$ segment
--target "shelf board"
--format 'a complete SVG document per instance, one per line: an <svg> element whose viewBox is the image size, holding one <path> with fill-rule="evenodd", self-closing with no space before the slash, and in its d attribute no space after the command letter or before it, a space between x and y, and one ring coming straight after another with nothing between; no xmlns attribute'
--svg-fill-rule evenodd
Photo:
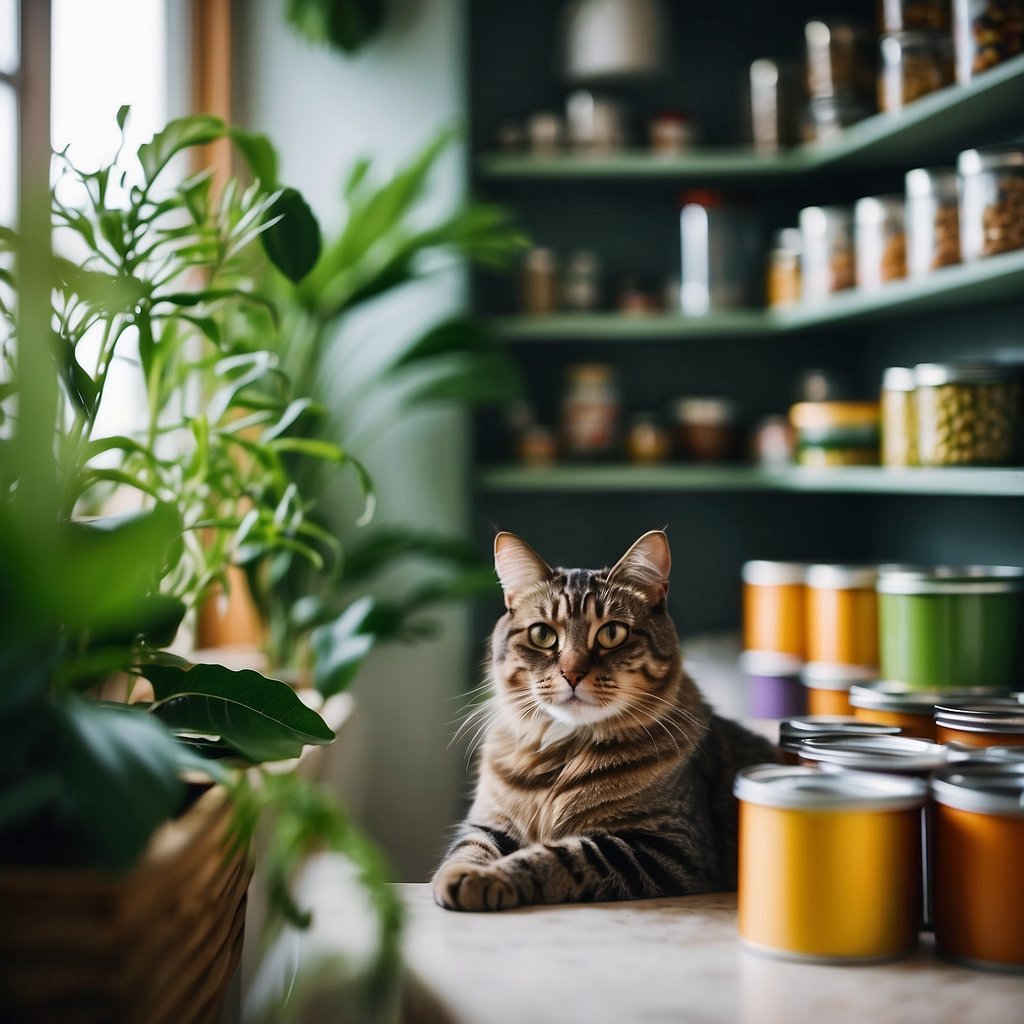
<svg viewBox="0 0 1024 1024"><path fill-rule="evenodd" d="M1021 132L1020 112L1024 104L1024 55L1020 55L982 74L968 85L953 85L923 97L899 113L874 115L846 129L835 142L802 145L778 154L761 154L748 147L696 149L677 156L666 156L639 149L607 156L564 154L549 157L526 154L484 153L477 158L477 167L482 177L495 180L606 179L736 180L762 178L785 178L829 167L918 166L934 159L947 160L981 134L1005 130Z"/></svg>
<svg viewBox="0 0 1024 1024"><path fill-rule="evenodd" d="M927 468L845 467L819 470L799 467L770 470L744 466L636 465L629 464L567 465L546 467L496 466L484 468L478 476L478 487L486 493L541 492L754 492L843 493L942 496L1024 497L1024 469L950 468Z"/></svg>
<svg viewBox="0 0 1024 1024"><path fill-rule="evenodd" d="M776 335L874 320L920 311L965 307L1024 297L1024 249L968 264L941 268L923 279L895 281L872 293L854 289L832 295L827 302L776 310L735 310L693 317L670 314L634 315L607 313L494 317L490 322L499 336L508 341L535 342L566 341L675 340Z"/></svg>

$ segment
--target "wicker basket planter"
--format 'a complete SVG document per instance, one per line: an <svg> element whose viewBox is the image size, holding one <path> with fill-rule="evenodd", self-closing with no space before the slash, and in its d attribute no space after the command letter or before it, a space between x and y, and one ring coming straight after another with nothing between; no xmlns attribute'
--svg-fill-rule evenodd
<svg viewBox="0 0 1024 1024"><path fill-rule="evenodd" d="M0 991L4 1006L13 1020L110 1024L188 1024L217 1021L231 977L240 960L250 866L247 856L231 846L228 833L230 809L224 789L217 786L207 789L182 816L158 829L138 865L120 878L83 870L0 870Z"/></svg>

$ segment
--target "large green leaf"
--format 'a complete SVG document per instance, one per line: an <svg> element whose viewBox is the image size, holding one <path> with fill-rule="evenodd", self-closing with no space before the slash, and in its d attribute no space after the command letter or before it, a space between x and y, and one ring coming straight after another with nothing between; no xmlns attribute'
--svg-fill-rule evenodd
<svg viewBox="0 0 1024 1024"><path fill-rule="evenodd" d="M272 263L291 281L296 283L302 280L317 263L321 250L321 235L319 225L309 205L295 189L285 188L273 203L267 215L272 222L260 235L262 245Z"/></svg>
<svg viewBox="0 0 1024 1024"><path fill-rule="evenodd" d="M374 599L367 595L356 600L333 622L318 627L311 635L311 648L315 658L314 679L317 689L326 697L341 692L349 686L359 668L375 644L377 639L373 633L364 630L373 613L375 605Z"/></svg>
<svg viewBox="0 0 1024 1024"><path fill-rule="evenodd" d="M272 190L277 187L278 169L278 158L275 148L266 135L249 131L236 127L232 127L230 133L233 140L246 159L250 169L265 190Z"/></svg>
<svg viewBox="0 0 1024 1024"><path fill-rule="evenodd" d="M211 115L193 115L172 120L147 143L142 144L138 150L138 158L142 166L147 183L151 185L173 156L182 150L193 146L207 144L223 137L228 129L222 119Z"/></svg>
<svg viewBox="0 0 1024 1024"><path fill-rule="evenodd" d="M234 671L219 665L195 665L188 669L166 665L154 665L145 670L146 677L152 683L157 701L151 710L172 730L202 735L218 736L243 757L255 763L297 757L305 744L324 745L334 740L334 734L317 713L305 705L288 685L250 670Z"/></svg>

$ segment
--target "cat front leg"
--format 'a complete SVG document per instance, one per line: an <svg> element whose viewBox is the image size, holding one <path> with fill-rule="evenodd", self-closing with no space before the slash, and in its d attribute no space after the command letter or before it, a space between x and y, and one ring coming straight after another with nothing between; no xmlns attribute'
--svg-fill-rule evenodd
<svg viewBox="0 0 1024 1024"><path fill-rule="evenodd" d="M502 875L493 875L489 869L495 862L517 850L519 846L511 836L497 828L469 823L463 823L433 878L432 889L435 902L444 909L461 910L477 910L504 909L507 900L513 899L513 894L505 887Z"/></svg>

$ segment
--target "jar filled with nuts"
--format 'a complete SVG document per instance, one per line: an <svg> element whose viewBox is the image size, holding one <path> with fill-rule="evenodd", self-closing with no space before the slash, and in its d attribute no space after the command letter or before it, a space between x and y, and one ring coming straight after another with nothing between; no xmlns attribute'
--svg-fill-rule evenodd
<svg viewBox="0 0 1024 1024"><path fill-rule="evenodd" d="M876 59L874 38L866 26L853 22L834 20L812 20L805 24L807 91L809 97L826 97L842 95L854 95L870 100L874 91Z"/></svg>
<svg viewBox="0 0 1024 1024"><path fill-rule="evenodd" d="M855 266L851 212L849 208L835 206L806 207L800 212L802 297L805 302L816 302L824 300L832 293L853 287L855 283Z"/></svg>
<svg viewBox="0 0 1024 1024"><path fill-rule="evenodd" d="M1020 373L1017 367L1000 364L919 364L915 369L918 427L919 463L928 466L1013 465L1020 457L1021 423L1021 396Z"/></svg>
<svg viewBox="0 0 1024 1024"><path fill-rule="evenodd" d="M919 30L901 32L885 36L880 41L881 65L878 82L878 98L880 110L887 112L897 112L917 99L955 82L952 36L946 33Z"/></svg>
<svg viewBox="0 0 1024 1024"><path fill-rule="evenodd" d="M961 177L960 230L962 259L967 262L1009 251L1024 248L1024 148L1017 146L996 146L962 152L958 159L958 169Z"/></svg>
<svg viewBox="0 0 1024 1024"><path fill-rule="evenodd" d="M877 5L879 30L881 34L892 33L918 29L948 30L950 26L950 0L878 0Z"/></svg>
<svg viewBox="0 0 1024 1024"><path fill-rule="evenodd" d="M882 464L886 466L903 467L917 464L917 431L915 394L916 382L915 370L907 367L890 367L883 373L881 397Z"/></svg>
<svg viewBox="0 0 1024 1024"><path fill-rule="evenodd" d="M902 195L884 195L859 199L855 207L855 241L857 284L861 289L874 290L886 283L906 276L906 246L904 228L904 200Z"/></svg>
<svg viewBox="0 0 1024 1024"><path fill-rule="evenodd" d="M906 177L906 204L905 219L907 246L907 268L909 278L922 278L938 267L959 263L960 257L959 218L958 204L959 180L953 168L917 169L908 171Z"/></svg>
<svg viewBox="0 0 1024 1024"><path fill-rule="evenodd" d="M957 79L962 84L966 84L976 75L1017 55L1024 51L1024 0L953 0Z"/></svg>

